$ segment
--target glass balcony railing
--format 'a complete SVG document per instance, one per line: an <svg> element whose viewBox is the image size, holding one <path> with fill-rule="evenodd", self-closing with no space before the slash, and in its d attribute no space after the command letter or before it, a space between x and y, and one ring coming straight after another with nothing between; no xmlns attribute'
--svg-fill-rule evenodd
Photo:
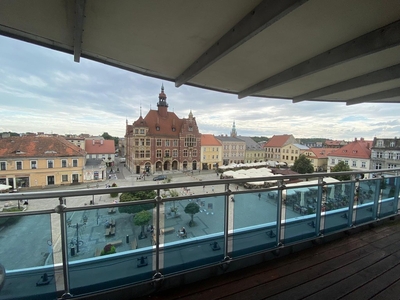
<svg viewBox="0 0 400 300"><path fill-rule="evenodd" d="M346 181L327 180L332 174L326 173L280 176L276 184L267 188L245 189L247 179L221 179L209 181L170 183L162 183L114 188L92 188L9 194L0 194L0 206L3 210L0 214L0 263L5 270L0 269L0 299L53 299L61 297L92 295L133 286L142 286L138 291L145 294L145 287L162 279L217 266L226 266L230 261L308 241L396 215L398 210L400 179L399 170L382 170L383 178L375 172L375 178L357 179L357 172L342 172L352 176L352 180ZM110 194L142 191L156 191L156 198L127 202L114 201ZM251 181L270 181L271 177L260 177ZM169 196L171 190L177 191L173 197ZM30 208L19 212L18 207ZM293 184L294 178L302 183ZM179 232L185 226L185 234Z"/></svg>

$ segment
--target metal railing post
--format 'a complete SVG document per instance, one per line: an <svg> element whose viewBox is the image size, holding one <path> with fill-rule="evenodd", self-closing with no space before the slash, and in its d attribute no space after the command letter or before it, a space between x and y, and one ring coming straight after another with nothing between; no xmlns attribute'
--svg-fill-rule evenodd
<svg viewBox="0 0 400 300"><path fill-rule="evenodd" d="M70 292L69 270L68 261L67 257L68 257L67 231L67 224L65 214L65 207L66 209L65 201L63 197L59 197L59 205L55 208L55 212L60 215L61 246L62 256L62 264L64 283L64 293L61 298L64 299L72 298L72 294Z"/></svg>

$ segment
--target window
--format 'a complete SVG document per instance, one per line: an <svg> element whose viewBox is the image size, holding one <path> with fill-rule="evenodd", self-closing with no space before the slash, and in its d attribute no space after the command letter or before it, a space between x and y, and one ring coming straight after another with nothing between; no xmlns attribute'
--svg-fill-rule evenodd
<svg viewBox="0 0 400 300"><path fill-rule="evenodd" d="M139 139L135 139L135 146L139 146Z"/></svg>
<svg viewBox="0 0 400 300"><path fill-rule="evenodd" d="M194 157L197 157L197 149L194 149L192 153L193 158Z"/></svg>
<svg viewBox="0 0 400 300"><path fill-rule="evenodd" d="M62 168L66 168L67 166L67 160L62 160L61 162Z"/></svg>
<svg viewBox="0 0 400 300"><path fill-rule="evenodd" d="M170 146L170 140L165 140L165 146L168 147Z"/></svg>
<svg viewBox="0 0 400 300"><path fill-rule="evenodd" d="M151 145L150 140L151 139L146 139L146 146L150 146Z"/></svg>
<svg viewBox="0 0 400 300"><path fill-rule="evenodd" d="M31 169L37 169L37 161L31 161Z"/></svg>
<svg viewBox="0 0 400 300"><path fill-rule="evenodd" d="M17 161L16 164L16 169L18 170L22 170L22 161Z"/></svg>
<svg viewBox="0 0 400 300"><path fill-rule="evenodd" d="M135 152L135 158L139 158L139 152L137 149Z"/></svg>
<svg viewBox="0 0 400 300"><path fill-rule="evenodd" d="M53 168L54 166L54 161L52 160L48 160L47 163L47 167L49 168Z"/></svg>
<svg viewBox="0 0 400 300"><path fill-rule="evenodd" d="M395 142L391 141L393 142L390 142L390 147L395 147Z"/></svg>
<svg viewBox="0 0 400 300"><path fill-rule="evenodd" d="M78 167L78 160L77 159L73 159L73 167Z"/></svg>
<svg viewBox="0 0 400 300"><path fill-rule="evenodd" d="M388 168L390 169L393 168L397 168L397 165L395 164L388 164Z"/></svg>
<svg viewBox="0 0 400 300"><path fill-rule="evenodd" d="M400 160L400 153L397 153L396 155L396 159L399 160Z"/></svg>
<svg viewBox="0 0 400 300"><path fill-rule="evenodd" d="M197 145L196 140L196 139L193 135L189 135L185 138L185 142L184 146L187 147L195 147Z"/></svg>
<svg viewBox="0 0 400 300"><path fill-rule="evenodd" d="M145 153L144 150L140 150L140 158L144 158Z"/></svg>
<svg viewBox="0 0 400 300"><path fill-rule="evenodd" d="M5 161L1 161L0 164L0 170L6 170L6 162Z"/></svg>
<svg viewBox="0 0 400 300"><path fill-rule="evenodd" d="M346 160L343 162L347 165L350 163L348 162L350 161Z"/></svg>
<svg viewBox="0 0 400 300"><path fill-rule="evenodd" d="M173 157L178 157L178 151L179 150L175 149L172 151Z"/></svg>
<svg viewBox="0 0 400 300"><path fill-rule="evenodd" d="M68 175L62 175L62 182L68 182Z"/></svg>
<svg viewBox="0 0 400 300"><path fill-rule="evenodd" d="M388 154L388 158L390 159L394 159L394 153L390 152Z"/></svg>
<svg viewBox="0 0 400 300"><path fill-rule="evenodd" d="M188 150L186 149L184 150L183 151L183 157L187 157L188 155Z"/></svg>
<svg viewBox="0 0 400 300"><path fill-rule="evenodd" d="M146 150L146 158L150 158L150 150Z"/></svg>
<svg viewBox="0 0 400 300"><path fill-rule="evenodd" d="M377 152L377 158L382 158L383 157L383 153L381 152Z"/></svg>
<svg viewBox="0 0 400 300"><path fill-rule="evenodd" d="M156 156L157 158L161 158L161 150L159 149L157 150L156 151Z"/></svg>
<svg viewBox="0 0 400 300"><path fill-rule="evenodd" d="M357 166L357 162L356 161L352 161L352 167L356 167Z"/></svg>
<svg viewBox="0 0 400 300"><path fill-rule="evenodd" d="M377 146L380 147L384 146L383 145L383 140L378 140L377 142Z"/></svg>
<svg viewBox="0 0 400 300"><path fill-rule="evenodd" d="M160 131L160 127L158 126L156 126L156 130L159 131Z"/></svg>
<svg viewBox="0 0 400 300"><path fill-rule="evenodd" d="M382 164L380 163L376 163L375 168L376 169L382 169Z"/></svg>
<svg viewBox="0 0 400 300"><path fill-rule="evenodd" d="M137 129L135 129L135 134L138 134L139 132L139 130Z"/></svg>
<svg viewBox="0 0 400 300"><path fill-rule="evenodd" d="M174 139L176 140L173 140L173 146L176 147L178 146L178 140Z"/></svg>
<svg viewBox="0 0 400 300"><path fill-rule="evenodd" d="M361 166L362 168L366 168L366 162L361 162Z"/></svg>
<svg viewBox="0 0 400 300"><path fill-rule="evenodd" d="M166 154L163 156L167 157L170 157L170 150L166 149L168 150L165 150L164 154Z"/></svg>
<svg viewBox="0 0 400 300"><path fill-rule="evenodd" d="M140 134L144 134L145 132L145 131L142 127L140 130Z"/></svg>
<svg viewBox="0 0 400 300"><path fill-rule="evenodd" d="M193 127L191 126L189 126L188 130L191 131L193 131Z"/></svg>
<svg viewBox="0 0 400 300"><path fill-rule="evenodd" d="M140 141L139 145L142 146L144 146L145 139L143 138L141 138Z"/></svg>
<svg viewBox="0 0 400 300"><path fill-rule="evenodd" d="M335 164L335 159L333 157L331 160L331 164Z"/></svg>
<svg viewBox="0 0 400 300"><path fill-rule="evenodd" d="M156 146L159 146L160 148L161 144L161 139L157 139L156 142Z"/></svg>

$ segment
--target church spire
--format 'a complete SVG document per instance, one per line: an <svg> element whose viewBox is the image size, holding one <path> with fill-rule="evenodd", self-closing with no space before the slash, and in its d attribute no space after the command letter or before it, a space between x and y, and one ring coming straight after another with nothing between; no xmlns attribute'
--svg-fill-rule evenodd
<svg viewBox="0 0 400 300"><path fill-rule="evenodd" d="M235 125L235 121L234 120L231 132L230 136L231 134L231 137L237 137L237 133Z"/></svg>
<svg viewBox="0 0 400 300"><path fill-rule="evenodd" d="M167 97L165 93L164 92L164 87L162 83L161 91L159 94L159 100L157 104L158 110L159 115L162 117L167 117L168 111L168 105L166 101Z"/></svg>

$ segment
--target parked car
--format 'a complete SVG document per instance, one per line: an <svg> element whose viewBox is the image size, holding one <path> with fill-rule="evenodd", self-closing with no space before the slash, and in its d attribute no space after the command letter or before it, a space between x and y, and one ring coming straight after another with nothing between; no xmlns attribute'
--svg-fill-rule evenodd
<svg viewBox="0 0 400 300"><path fill-rule="evenodd" d="M156 181L163 180L167 179L167 176L165 175L160 175L153 177L153 181Z"/></svg>

